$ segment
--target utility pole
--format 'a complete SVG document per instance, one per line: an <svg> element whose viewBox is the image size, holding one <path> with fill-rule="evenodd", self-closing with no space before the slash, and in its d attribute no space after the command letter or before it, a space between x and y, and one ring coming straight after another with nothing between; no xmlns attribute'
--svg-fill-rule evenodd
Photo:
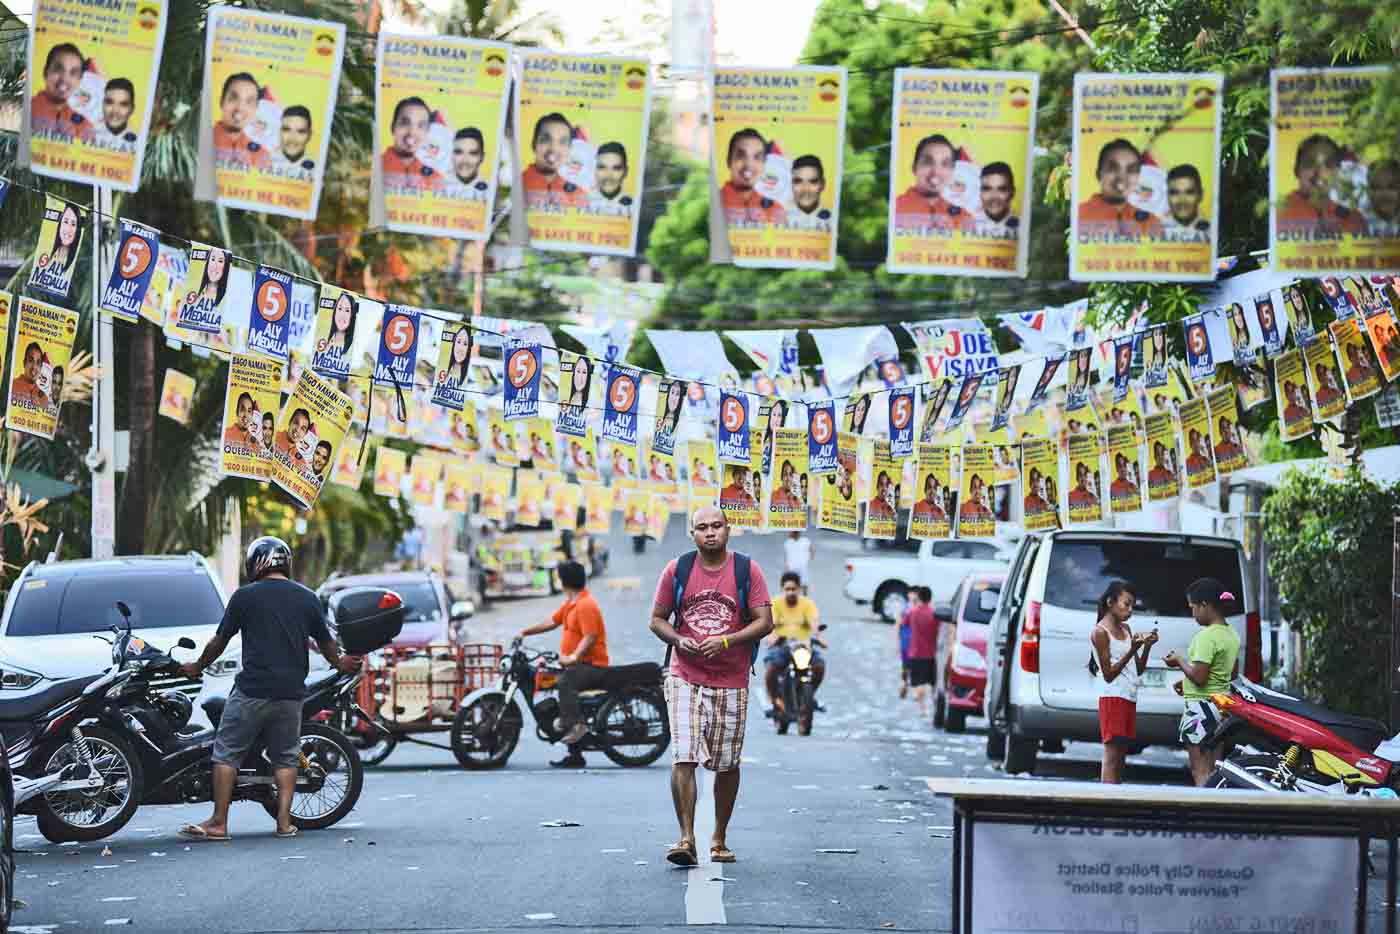
<svg viewBox="0 0 1400 934"><path fill-rule="evenodd" d="M114 555L116 528L114 429L114 332L111 318L100 313L102 285L109 263L110 246L107 239L104 221L113 216L111 189L94 185L94 205L91 213L93 261L91 275L91 305L93 365L96 371L92 403L91 447L86 457L86 463L92 473L91 520L91 558L109 558Z"/></svg>
<svg viewBox="0 0 1400 934"><path fill-rule="evenodd" d="M1394 515L1393 519L1392 572L1392 627L1388 683L1389 695L1389 725L1392 731L1400 727L1400 515Z"/></svg>

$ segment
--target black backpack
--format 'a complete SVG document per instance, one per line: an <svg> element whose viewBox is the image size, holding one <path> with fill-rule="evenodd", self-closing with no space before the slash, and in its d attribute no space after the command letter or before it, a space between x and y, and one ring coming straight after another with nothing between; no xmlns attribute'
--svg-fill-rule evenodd
<svg viewBox="0 0 1400 934"><path fill-rule="evenodd" d="M673 602L672 625L679 630L681 603L689 577L698 558L698 551L692 550L680 556L677 560L673 584ZM734 552L734 569L739 613L742 625L747 625L748 595L751 583L751 558L746 554ZM755 640L751 647L751 669L757 659L761 640ZM668 645L663 666L668 668L672 652L672 646Z"/></svg>

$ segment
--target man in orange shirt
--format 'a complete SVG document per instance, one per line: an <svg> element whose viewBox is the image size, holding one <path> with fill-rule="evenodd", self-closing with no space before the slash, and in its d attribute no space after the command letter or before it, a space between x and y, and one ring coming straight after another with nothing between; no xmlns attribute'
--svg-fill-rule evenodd
<svg viewBox="0 0 1400 934"><path fill-rule="evenodd" d="M25 400L36 406L47 408L49 401L48 395L40 386L38 382L43 363L44 351L38 343L31 341L27 346L24 354L22 371L13 379L10 394L12 398Z"/></svg>
<svg viewBox="0 0 1400 934"><path fill-rule="evenodd" d="M785 222L785 211L780 204L760 194L754 187L764 174L769 145L756 129L746 128L733 134L729 140L726 163L731 177L720 190L721 204L728 224L781 224Z"/></svg>
<svg viewBox="0 0 1400 934"><path fill-rule="evenodd" d="M1153 465L1148 473L1149 489L1169 484L1176 479L1167 465L1167 447L1160 441L1155 441L1153 445Z"/></svg>
<svg viewBox="0 0 1400 934"><path fill-rule="evenodd" d="M391 145L381 154L381 169L385 190L409 192L436 191L442 187L443 181L441 174L418 159L417 150L427 138L431 124L432 114L428 104L420 97L413 96L399 100L395 106L390 125Z"/></svg>
<svg viewBox="0 0 1400 934"><path fill-rule="evenodd" d="M223 440L225 445L232 445L245 446L249 445L250 433L249 427L250 419L254 418L257 411L255 402L249 392L241 392L236 403L236 422L225 431Z"/></svg>
<svg viewBox="0 0 1400 934"><path fill-rule="evenodd" d="M540 117L536 122L532 136L532 144L535 160L523 173L522 180L526 195L527 206L532 208L556 206L579 208L588 204L588 192L563 177L560 172L569 159L574 130L571 123L562 114L555 112Z"/></svg>
<svg viewBox="0 0 1400 934"><path fill-rule="evenodd" d="M1340 166L1342 153L1341 147L1326 135L1315 134L1308 137L1299 145L1295 159L1295 176L1298 187L1285 198L1278 210L1277 219L1280 227L1310 226L1329 231L1349 233L1355 235L1362 233L1366 223L1360 213L1340 205L1331 199L1329 194L1332 180Z"/></svg>
<svg viewBox="0 0 1400 934"><path fill-rule="evenodd" d="M91 142L95 135L94 127L86 118L68 105L68 96L79 86L84 68L84 60L78 48L70 43L61 43L51 48L46 57L43 74L45 87L31 100L31 132L37 135L53 137L75 137L84 142Z"/></svg>
<svg viewBox="0 0 1400 934"><path fill-rule="evenodd" d="M213 127L213 140L216 162L229 163L248 168L263 169L268 166L270 153L257 142L249 138L246 131L256 115L262 90L251 74L240 72L229 76L224 82L220 97L221 117Z"/></svg>
<svg viewBox="0 0 1400 934"><path fill-rule="evenodd" d="M895 200L895 226L900 229L930 227L970 230L975 223L975 216L943 198L943 192L953 177L957 159L957 148L943 135L935 134L921 139L916 147L912 167L915 183Z"/></svg>
<svg viewBox="0 0 1400 934"><path fill-rule="evenodd" d="M720 492L720 504L730 504L731 508L752 508L754 501L750 491L749 478L749 469L742 466L732 466L731 482Z"/></svg>
<svg viewBox="0 0 1400 934"><path fill-rule="evenodd" d="M276 436L275 447L289 456L294 460L299 459L299 448L303 439L309 431L311 426L311 421L308 410L304 408L297 408L289 419L287 428Z"/></svg>
<svg viewBox="0 0 1400 934"><path fill-rule="evenodd" d="M1099 227L1112 224L1118 234L1160 236L1164 230L1160 219L1148 211L1135 208L1126 198L1138 188L1143 157L1130 141L1120 138L1109 142L1100 151L1095 175L1100 185L1100 191L1078 206L1078 224Z"/></svg>
<svg viewBox="0 0 1400 934"><path fill-rule="evenodd" d="M1116 508L1120 508L1119 501L1128 501L1125 505L1135 505L1134 501L1140 497L1139 488L1128 477L1129 458L1119 451L1114 457L1115 469L1115 478L1110 485L1110 497Z"/></svg>
<svg viewBox="0 0 1400 934"><path fill-rule="evenodd" d="M566 599L549 620L523 629L517 635L521 639L562 627L559 660L564 672L559 682L560 719L557 727L565 731L561 741L569 745L569 753L562 759L551 762L552 766L563 768L583 768L587 763L576 745L588 732L588 726L580 720L579 692L604 686L609 663L605 625L601 609L586 587L586 572L579 562L565 561L558 566L557 573Z"/></svg>

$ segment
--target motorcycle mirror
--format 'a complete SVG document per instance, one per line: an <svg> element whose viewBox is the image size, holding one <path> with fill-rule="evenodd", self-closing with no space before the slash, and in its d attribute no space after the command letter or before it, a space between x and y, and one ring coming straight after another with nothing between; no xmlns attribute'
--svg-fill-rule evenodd
<svg viewBox="0 0 1400 934"><path fill-rule="evenodd" d="M197 647L195 642L188 637L182 637L176 643L177 647L185 649L194 649Z"/></svg>
<svg viewBox="0 0 1400 934"><path fill-rule="evenodd" d="M123 601L115 601L115 607L124 619L129 621L132 615L132 612L129 606Z"/></svg>
<svg viewBox="0 0 1400 934"><path fill-rule="evenodd" d="M818 631L824 631L828 629L828 625L824 623L818 626Z"/></svg>

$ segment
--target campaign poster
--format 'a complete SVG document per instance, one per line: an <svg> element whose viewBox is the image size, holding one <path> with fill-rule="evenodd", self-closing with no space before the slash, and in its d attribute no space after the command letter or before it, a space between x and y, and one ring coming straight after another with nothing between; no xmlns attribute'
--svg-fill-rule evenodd
<svg viewBox="0 0 1400 934"><path fill-rule="evenodd" d="M669 497L661 494L652 494L649 499L645 535L656 542L663 539L670 520L670 512Z"/></svg>
<svg viewBox="0 0 1400 934"><path fill-rule="evenodd" d="M199 130L199 160L194 197L230 207L315 221L327 158L345 43L345 25L220 5L211 6L207 19L202 119Z"/></svg>
<svg viewBox="0 0 1400 934"><path fill-rule="evenodd" d="M528 450L528 457L534 469L557 472L560 468L556 447L556 440L553 429L553 424L549 419L538 417L526 420L525 437Z"/></svg>
<svg viewBox="0 0 1400 934"><path fill-rule="evenodd" d="M1115 402L1111 400L1112 392L1105 393L1106 400L1102 404L1108 425L1129 425L1140 435L1143 430L1143 418L1140 401L1137 392L1132 386L1121 400Z"/></svg>
<svg viewBox="0 0 1400 934"><path fill-rule="evenodd" d="M901 459L911 456L914 452L914 390L910 388L891 389L887 394L889 411L888 415L891 451L892 458Z"/></svg>
<svg viewBox="0 0 1400 934"><path fill-rule="evenodd" d="M653 447L659 452L670 455L675 453L679 423L685 404L686 392L684 380L662 379L658 388L657 407L653 437Z"/></svg>
<svg viewBox="0 0 1400 934"><path fill-rule="evenodd" d="M762 507L765 501L762 469L761 440L754 429L749 443L750 461L746 464L722 463L723 474L722 478L723 484L719 494L719 506L732 526L760 530L763 526L764 513Z"/></svg>
<svg viewBox="0 0 1400 934"><path fill-rule="evenodd" d="M558 439L564 471L573 473L580 482L589 483L599 482L601 478L597 460L596 442L591 430L587 430L583 437L566 436Z"/></svg>
<svg viewBox="0 0 1400 934"><path fill-rule="evenodd" d="M1304 361L1314 407L1314 418L1319 421L1330 420L1344 413L1348 405L1346 393L1334 350L1332 333L1323 329L1314 340L1303 345Z"/></svg>
<svg viewBox="0 0 1400 934"><path fill-rule="evenodd" d="M1026 409L1026 414L1032 414L1047 401L1048 395L1055 376L1067 359L1067 353L1045 356L1039 377L1027 402Z"/></svg>
<svg viewBox="0 0 1400 934"><path fill-rule="evenodd" d="M407 470L407 453L381 444L376 450L373 490L376 495L393 498L399 497L403 477Z"/></svg>
<svg viewBox="0 0 1400 934"><path fill-rule="evenodd" d="M1079 281L1143 281L1166 282L1214 281L1219 213L1220 130L1222 77L1217 74L1110 74L1078 73L1074 82L1072 188L1075 207L1071 213L1070 278Z"/></svg>
<svg viewBox="0 0 1400 934"><path fill-rule="evenodd" d="M140 0L123 3L95 3L90 0L35 0L28 43L29 109L23 112L18 163L41 175L131 192L140 184L142 162L154 109L155 91L166 30L166 0Z"/></svg>
<svg viewBox="0 0 1400 934"><path fill-rule="evenodd" d="M768 478L767 528L771 531L803 530L807 527L811 480L809 476L807 433L800 429L774 428L771 463Z"/></svg>
<svg viewBox="0 0 1400 934"><path fill-rule="evenodd" d="M1222 386L1207 393L1206 400L1210 418L1211 442L1218 476L1223 476L1248 466L1248 456L1240 433L1239 416L1235 394L1231 386Z"/></svg>
<svg viewBox="0 0 1400 934"><path fill-rule="evenodd" d="M1102 522L1105 516L1101 483L1099 436L1095 433L1068 435L1068 461L1071 486L1067 497L1068 509L1068 525Z"/></svg>
<svg viewBox="0 0 1400 934"><path fill-rule="evenodd" d="M5 423L7 428L51 440L56 430L63 390L65 370L69 363L78 323L79 313L22 296L19 303L10 371L12 379Z"/></svg>
<svg viewBox="0 0 1400 934"><path fill-rule="evenodd" d="M1034 143L1039 76L1034 73L939 70L900 68L895 71L890 160L888 268L890 272L966 276L1026 276L1029 243Z"/></svg>
<svg viewBox="0 0 1400 934"><path fill-rule="evenodd" d="M220 334L224 327L224 302L232 272L233 256L228 250L196 243L191 245L186 273L177 293L176 327L201 333ZM279 285L284 285L289 295L290 277L280 273ZM260 315L253 313L253 319L259 319ZM270 306L270 311L275 313L276 308ZM279 359L285 360L285 351ZM269 267L259 267L260 272Z"/></svg>
<svg viewBox="0 0 1400 934"><path fill-rule="evenodd" d="M538 470L518 470L516 478L516 499L515 522L522 526L538 527L542 521L542 507L545 501L545 483Z"/></svg>
<svg viewBox="0 0 1400 934"><path fill-rule="evenodd" d="M468 323L460 322L443 322L430 401L434 405L457 412L465 410L471 379L470 375L474 348L473 330Z"/></svg>
<svg viewBox="0 0 1400 934"><path fill-rule="evenodd" d="M584 490L585 500L585 529L589 534L604 535L610 533L614 491L609 487L595 484L587 486Z"/></svg>
<svg viewBox="0 0 1400 934"><path fill-rule="evenodd" d="M690 504L692 510L707 505L716 505L720 487L718 482L720 475L714 442L706 440L690 440L687 445Z"/></svg>
<svg viewBox="0 0 1400 934"><path fill-rule="evenodd" d="M500 410L492 409L488 415L488 428L490 436L489 450L496 464L505 467L516 467L520 462L516 434L514 425L505 420Z"/></svg>
<svg viewBox="0 0 1400 934"><path fill-rule="evenodd" d="M623 529L625 534L631 536L645 536L647 531L647 514L652 493L644 489L627 489L622 496Z"/></svg>
<svg viewBox="0 0 1400 934"><path fill-rule="evenodd" d="M377 46L375 114L377 156L371 174L371 226L407 233L472 240L487 239L497 185L510 82L509 45L455 37L380 33Z"/></svg>
<svg viewBox="0 0 1400 934"><path fill-rule="evenodd" d="M858 473L858 436L843 432L837 434L837 465L835 471L821 478L822 490L818 512L818 524L820 528L852 534L859 534L859 507L855 492Z"/></svg>
<svg viewBox="0 0 1400 934"><path fill-rule="evenodd" d="M1148 329L1142 337L1143 384L1150 389L1166 385L1168 379L1169 359L1167 335L1167 325L1156 325Z"/></svg>
<svg viewBox="0 0 1400 934"><path fill-rule="evenodd" d="M808 419L808 453L809 471L816 476L832 473L836 470L837 442L836 421L834 403L830 400L811 404L807 407Z"/></svg>
<svg viewBox="0 0 1400 934"><path fill-rule="evenodd" d="M1400 172L1391 147L1377 144L1359 149L1359 155L1347 145L1348 127L1357 104L1370 101L1389 66L1311 70L1281 68L1271 71L1270 168L1270 256L1274 270L1301 275L1382 275L1400 268Z"/></svg>
<svg viewBox="0 0 1400 934"><path fill-rule="evenodd" d="M1130 425L1111 425L1107 430L1108 460L1112 478L1109 482L1109 495L1111 510L1115 515L1141 512L1143 505L1141 486L1142 467L1139 442L1136 430Z"/></svg>
<svg viewBox="0 0 1400 934"><path fill-rule="evenodd" d="M421 451L413 456L409 466L410 489L409 500L415 504L423 506L433 506L436 500L437 484L442 471L442 462L435 456L425 451Z"/></svg>
<svg viewBox="0 0 1400 934"><path fill-rule="evenodd" d="M533 49L516 49L521 74L515 82L514 121L521 175L517 191L523 191L530 245L539 249L627 256L635 253L645 166L651 92L647 60L641 58L577 55Z"/></svg>
<svg viewBox="0 0 1400 934"><path fill-rule="evenodd" d="M847 81L844 67L808 66L792 68L716 68L713 81L712 199L717 199L733 263L737 266L779 268L834 269L839 215Z"/></svg>
<svg viewBox="0 0 1400 934"><path fill-rule="evenodd" d="M470 511L471 498L470 477L467 467L448 462L444 468L444 487L443 506L444 510L453 513L464 514Z"/></svg>
<svg viewBox="0 0 1400 934"><path fill-rule="evenodd" d="M3 375L3 368L9 346L10 323L14 307L14 295L8 291L0 290L0 375Z"/></svg>
<svg viewBox="0 0 1400 934"><path fill-rule="evenodd" d="M764 401L760 406L758 412L758 422L764 426L762 430L762 470L765 477L769 475L771 467L773 437L776 430L787 426L790 407L787 401L775 398Z"/></svg>
<svg viewBox="0 0 1400 934"><path fill-rule="evenodd" d="M1295 333L1295 341L1301 347L1313 341L1317 332L1312 323L1310 307L1299 284L1293 283L1282 287L1281 292L1283 302L1282 309Z"/></svg>
<svg viewBox="0 0 1400 934"><path fill-rule="evenodd" d="M360 348L355 344L360 316L364 303L363 297L353 292L328 283L321 283L319 290L311 368L317 373L331 379L340 380L348 377L358 361Z"/></svg>
<svg viewBox="0 0 1400 934"><path fill-rule="evenodd" d="M678 491L678 475L674 455L661 451L655 447L654 439L648 438L645 445L645 479L654 491L671 495Z"/></svg>
<svg viewBox="0 0 1400 934"><path fill-rule="evenodd" d="M993 433L1006 429L1010 421L1011 410L1021 370L1021 363L1013 366L1001 369L996 392L994 410L990 429Z"/></svg>
<svg viewBox="0 0 1400 934"><path fill-rule="evenodd" d="M1042 438L1024 441L1021 446L1022 456L1021 474L1022 482L1023 528L1028 532L1052 530L1059 526L1059 448L1053 440Z"/></svg>
<svg viewBox="0 0 1400 934"><path fill-rule="evenodd" d="M196 384L195 379L189 375L167 367L164 374L161 393L157 411L158 415L171 419L182 425L188 425Z"/></svg>
<svg viewBox="0 0 1400 934"><path fill-rule="evenodd" d="M1376 302L1364 317L1363 323L1386 382L1393 382L1400 374L1400 333L1397 329L1396 320L1391 310L1383 304Z"/></svg>
<svg viewBox="0 0 1400 934"><path fill-rule="evenodd" d="M858 393L848 397L844 412L844 423L846 432L859 436L863 435L871 404L872 398L871 393Z"/></svg>
<svg viewBox="0 0 1400 934"><path fill-rule="evenodd" d="M354 415L354 406L348 397L336 389L335 385L309 370L303 370L292 394L282 409L273 446L273 483L284 491L305 511L312 508L326 479Z"/></svg>
<svg viewBox="0 0 1400 934"><path fill-rule="evenodd" d="M995 515L991 507L991 501L995 471L995 451L992 445L964 445L961 449L961 488L958 503L957 536L964 538L992 537L995 533Z"/></svg>
<svg viewBox="0 0 1400 934"><path fill-rule="evenodd" d="M45 195L46 205L40 225L28 284L30 288L55 301L66 300L80 255L86 224L86 215L77 205L52 195Z"/></svg>
<svg viewBox="0 0 1400 934"><path fill-rule="evenodd" d="M505 525L507 504L510 497L513 478L513 471L507 467L487 465L483 470L482 490L480 500L480 513L483 517L500 525Z"/></svg>
<svg viewBox="0 0 1400 934"><path fill-rule="evenodd" d="M561 433L582 438L588 433L589 405L594 365L591 358L566 351L560 351L559 401L555 427Z"/></svg>
<svg viewBox="0 0 1400 934"><path fill-rule="evenodd" d="M505 378L503 408L504 418L508 421L538 417L539 412L540 390L542 379L542 349L540 344L509 339L505 344L503 351Z"/></svg>
<svg viewBox="0 0 1400 934"><path fill-rule="evenodd" d="M410 305L386 304L382 318L373 381L373 386L406 389L413 387L421 321L421 310Z"/></svg>
<svg viewBox="0 0 1400 934"><path fill-rule="evenodd" d="M1112 400L1115 404L1121 402L1128 396L1135 339L1133 334L1115 339L1113 346L1113 367Z"/></svg>
<svg viewBox="0 0 1400 934"><path fill-rule="evenodd" d="M957 380L975 373L989 374L998 369L999 359L994 338L979 318L939 319L904 323L903 327L913 340L922 369L928 381L934 383L946 377Z"/></svg>
<svg viewBox="0 0 1400 934"><path fill-rule="evenodd" d="M583 487L576 483L557 483L553 489L554 499L554 516L553 523L556 530L578 531L579 527L578 512L583 500Z"/></svg>
<svg viewBox="0 0 1400 934"><path fill-rule="evenodd" d="M641 373L638 369L614 364L608 367L606 378L606 394L601 436L603 440L636 446L638 438L638 416L640 380Z"/></svg>
<svg viewBox="0 0 1400 934"><path fill-rule="evenodd" d="M941 432L939 422L954 384L952 379L944 378L935 386L925 382L921 390L922 409L918 443L933 443Z"/></svg>
<svg viewBox="0 0 1400 934"><path fill-rule="evenodd" d="M949 414L944 431L949 432L953 431L961 425L968 412L976 400L977 395L985 378L985 374L973 374L964 378L952 409Z"/></svg>
<svg viewBox="0 0 1400 934"><path fill-rule="evenodd" d="M915 501L910 515L908 537L912 539L946 539L952 536L952 504L956 496L951 477L951 451L947 445L921 443L918 448Z"/></svg>
<svg viewBox="0 0 1400 934"><path fill-rule="evenodd" d="M362 421L353 421L337 455L331 474L331 482L354 489L359 489L363 478L364 466L364 453L367 429Z"/></svg>
<svg viewBox="0 0 1400 934"><path fill-rule="evenodd" d="M1382 389L1381 374L1362 336L1359 323L1355 318L1344 321L1333 321L1329 327L1351 405L1376 394Z"/></svg>
<svg viewBox="0 0 1400 934"><path fill-rule="evenodd" d="M119 220L120 228L120 241L107 285L101 293L100 308L112 316L131 323L139 320L141 307L148 291L159 253L159 232L149 227L123 218Z"/></svg>
<svg viewBox="0 0 1400 934"><path fill-rule="evenodd" d="M1188 489L1196 489L1214 482L1216 474L1209 414L1205 397L1198 397L1182 403L1179 407L1181 430L1184 443L1186 485Z"/></svg>
<svg viewBox="0 0 1400 934"><path fill-rule="evenodd" d="M1149 503L1163 502L1176 498L1180 492L1180 473L1178 459L1178 437L1171 412L1160 412L1146 416L1147 439L1146 444L1149 458L1147 499Z"/></svg>
<svg viewBox="0 0 1400 934"><path fill-rule="evenodd" d="M608 474L618 480L625 479L634 482L639 476L637 462L637 449L635 445L628 445L615 442L605 442L606 446L602 448L602 457L608 467Z"/></svg>
<svg viewBox="0 0 1400 934"><path fill-rule="evenodd" d="M292 275L269 266L259 265L254 276L248 335L248 350L281 361L287 361L289 354L289 313L292 287Z"/></svg>
<svg viewBox="0 0 1400 934"><path fill-rule="evenodd" d="M873 445L874 454L871 463L871 487L866 505L863 537L873 539L892 539L896 537L901 474L901 466L891 457L889 441L877 438Z"/></svg>
<svg viewBox="0 0 1400 934"><path fill-rule="evenodd" d="M747 466L750 460L749 400L746 394L721 390L717 434L717 455L720 463Z"/></svg>
<svg viewBox="0 0 1400 934"><path fill-rule="evenodd" d="M1215 371L1215 363L1204 313L1197 313L1183 319L1188 371L1193 382L1200 382L1211 378Z"/></svg>
<svg viewBox="0 0 1400 934"><path fill-rule="evenodd" d="M1274 376L1279 424L1279 436L1282 441L1289 442L1312 435L1314 429L1312 409L1308 397L1308 389L1302 350L1293 350L1285 352L1274 358Z"/></svg>
<svg viewBox="0 0 1400 934"><path fill-rule="evenodd" d="M1283 351L1285 334L1288 321L1286 313L1281 317L1275 304L1274 293L1259 294L1253 298L1254 315L1262 339L1264 355L1271 360Z"/></svg>
<svg viewBox="0 0 1400 934"><path fill-rule="evenodd" d="M273 467L272 452L277 417L281 407L282 363L253 355L233 354L229 362L222 435L220 475L264 481L271 480Z"/></svg>

